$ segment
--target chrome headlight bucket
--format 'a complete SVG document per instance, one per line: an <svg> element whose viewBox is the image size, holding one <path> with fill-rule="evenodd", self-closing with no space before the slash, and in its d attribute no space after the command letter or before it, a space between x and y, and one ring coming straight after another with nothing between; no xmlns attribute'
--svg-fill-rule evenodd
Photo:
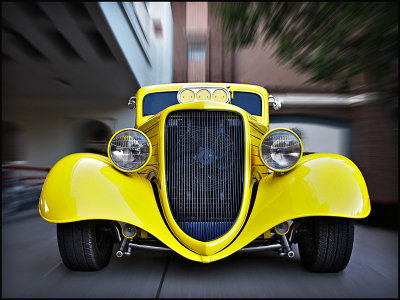
<svg viewBox="0 0 400 300"><path fill-rule="evenodd" d="M268 132L262 139L259 150L262 161L271 170L279 172L285 172L290 170L295 167L295 166L300 159L303 153L303 147L300 138L291 130L282 128L278 128Z"/></svg>
<svg viewBox="0 0 400 300"><path fill-rule="evenodd" d="M131 128L123 129L117 132L111 137L107 150L108 155L114 166L119 170L125 172L131 172L138 171L146 165L150 159L151 155L151 142L147 136L139 130Z"/></svg>

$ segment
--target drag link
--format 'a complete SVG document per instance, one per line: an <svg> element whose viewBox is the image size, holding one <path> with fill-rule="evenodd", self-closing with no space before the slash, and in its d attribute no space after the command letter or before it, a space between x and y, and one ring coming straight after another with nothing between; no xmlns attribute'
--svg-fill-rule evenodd
<svg viewBox="0 0 400 300"><path fill-rule="evenodd" d="M280 235L279 238L280 236L281 243L285 251L281 254L283 255L287 254L286 255L291 258L294 257L294 253L291 248L287 239L286 235Z"/></svg>
<svg viewBox="0 0 400 300"><path fill-rule="evenodd" d="M127 253L124 252L127 242L128 239L125 237L124 237L121 244L119 251L116 252L116 256L119 258L120 258L125 254Z"/></svg>
<svg viewBox="0 0 400 300"><path fill-rule="evenodd" d="M132 249L129 245L128 243L128 247L127 252L124 252L125 255L130 256L132 252Z"/></svg>

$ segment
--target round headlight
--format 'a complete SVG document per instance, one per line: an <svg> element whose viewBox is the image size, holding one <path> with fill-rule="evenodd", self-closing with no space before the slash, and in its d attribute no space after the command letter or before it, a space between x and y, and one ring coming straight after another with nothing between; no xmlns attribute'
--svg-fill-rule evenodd
<svg viewBox="0 0 400 300"><path fill-rule="evenodd" d="M151 145L150 141L146 135L137 129L123 129L114 134L110 140L108 147L108 155L116 168L122 171L127 172L137 171L146 165L151 156Z"/></svg>
<svg viewBox="0 0 400 300"><path fill-rule="evenodd" d="M264 137L260 146L260 155L265 165L269 168L275 171L287 171L294 167L301 157L303 151L302 144L299 137L293 132L287 129L275 129L267 133Z"/></svg>

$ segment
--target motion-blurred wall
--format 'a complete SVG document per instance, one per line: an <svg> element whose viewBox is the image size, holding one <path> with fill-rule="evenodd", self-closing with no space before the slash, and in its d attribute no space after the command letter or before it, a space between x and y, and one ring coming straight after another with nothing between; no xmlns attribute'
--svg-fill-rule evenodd
<svg viewBox="0 0 400 300"><path fill-rule="evenodd" d="M21 152L17 159L31 166L50 167L58 160L67 154L90 150L79 137L81 131L90 133L85 127L92 127L90 120L98 120L106 129L96 131L109 134L125 127L133 127L135 123L134 112L127 109L127 101L141 86L172 82L173 25L170 2L16 2L2 2L2 120L19 128L25 139L16 143L5 136L2 137L3 151L3 163L7 162L10 152ZM97 143L106 141L111 136L99 137ZM86 137L95 143L93 135Z"/></svg>
<svg viewBox="0 0 400 300"><path fill-rule="evenodd" d="M127 108L128 98L134 95L141 86L171 82L173 57L173 22L170 2L74 2L2 2L2 188L3 211L12 212L30 205L36 206L42 183L49 169L60 159L69 154L79 152L92 152L106 155L106 146L111 135L118 130L135 125L135 112Z"/></svg>
<svg viewBox="0 0 400 300"><path fill-rule="evenodd" d="M380 209L380 205L385 207L381 217L388 217L393 224L397 223L398 183L398 160L397 139L398 129L396 112L398 108L391 105L381 104L374 97L374 92L366 83L363 76L358 76L350 94L338 94L336 84L305 84L309 74L300 74L288 66L279 64L272 55L275 45L263 46L260 41L251 47L233 50L228 49L226 41L230 37L224 35L220 24L215 14L215 2L172 2L172 9L174 20L174 65L173 82L191 82L193 71L189 63L192 57L190 34L197 15L207 15L207 25L202 24L203 36L202 47L198 46L203 52L200 57L205 68L205 81L214 82L230 82L260 85L282 101L282 110L278 111L270 110L271 128L282 126L296 129L301 132L306 152L331 152L345 155L354 161L362 172L366 180L375 215Z"/></svg>

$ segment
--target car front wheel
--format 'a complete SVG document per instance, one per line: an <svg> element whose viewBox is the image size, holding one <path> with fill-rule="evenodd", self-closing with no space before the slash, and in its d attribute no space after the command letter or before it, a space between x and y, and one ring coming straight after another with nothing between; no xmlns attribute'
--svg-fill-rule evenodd
<svg viewBox="0 0 400 300"><path fill-rule="evenodd" d="M335 217L312 217L305 221L301 227L301 231L298 242L299 251L302 265L307 269L311 271L329 273L342 271L347 265L350 259L353 246L354 232L354 219Z"/></svg>
<svg viewBox="0 0 400 300"><path fill-rule="evenodd" d="M106 266L109 262L112 254L114 241L112 234L110 232L110 226L106 221L93 220L85 221L67 223L63 223L57 224L57 234L59 250L63 262L69 269L77 271L93 271L101 269Z"/></svg>

